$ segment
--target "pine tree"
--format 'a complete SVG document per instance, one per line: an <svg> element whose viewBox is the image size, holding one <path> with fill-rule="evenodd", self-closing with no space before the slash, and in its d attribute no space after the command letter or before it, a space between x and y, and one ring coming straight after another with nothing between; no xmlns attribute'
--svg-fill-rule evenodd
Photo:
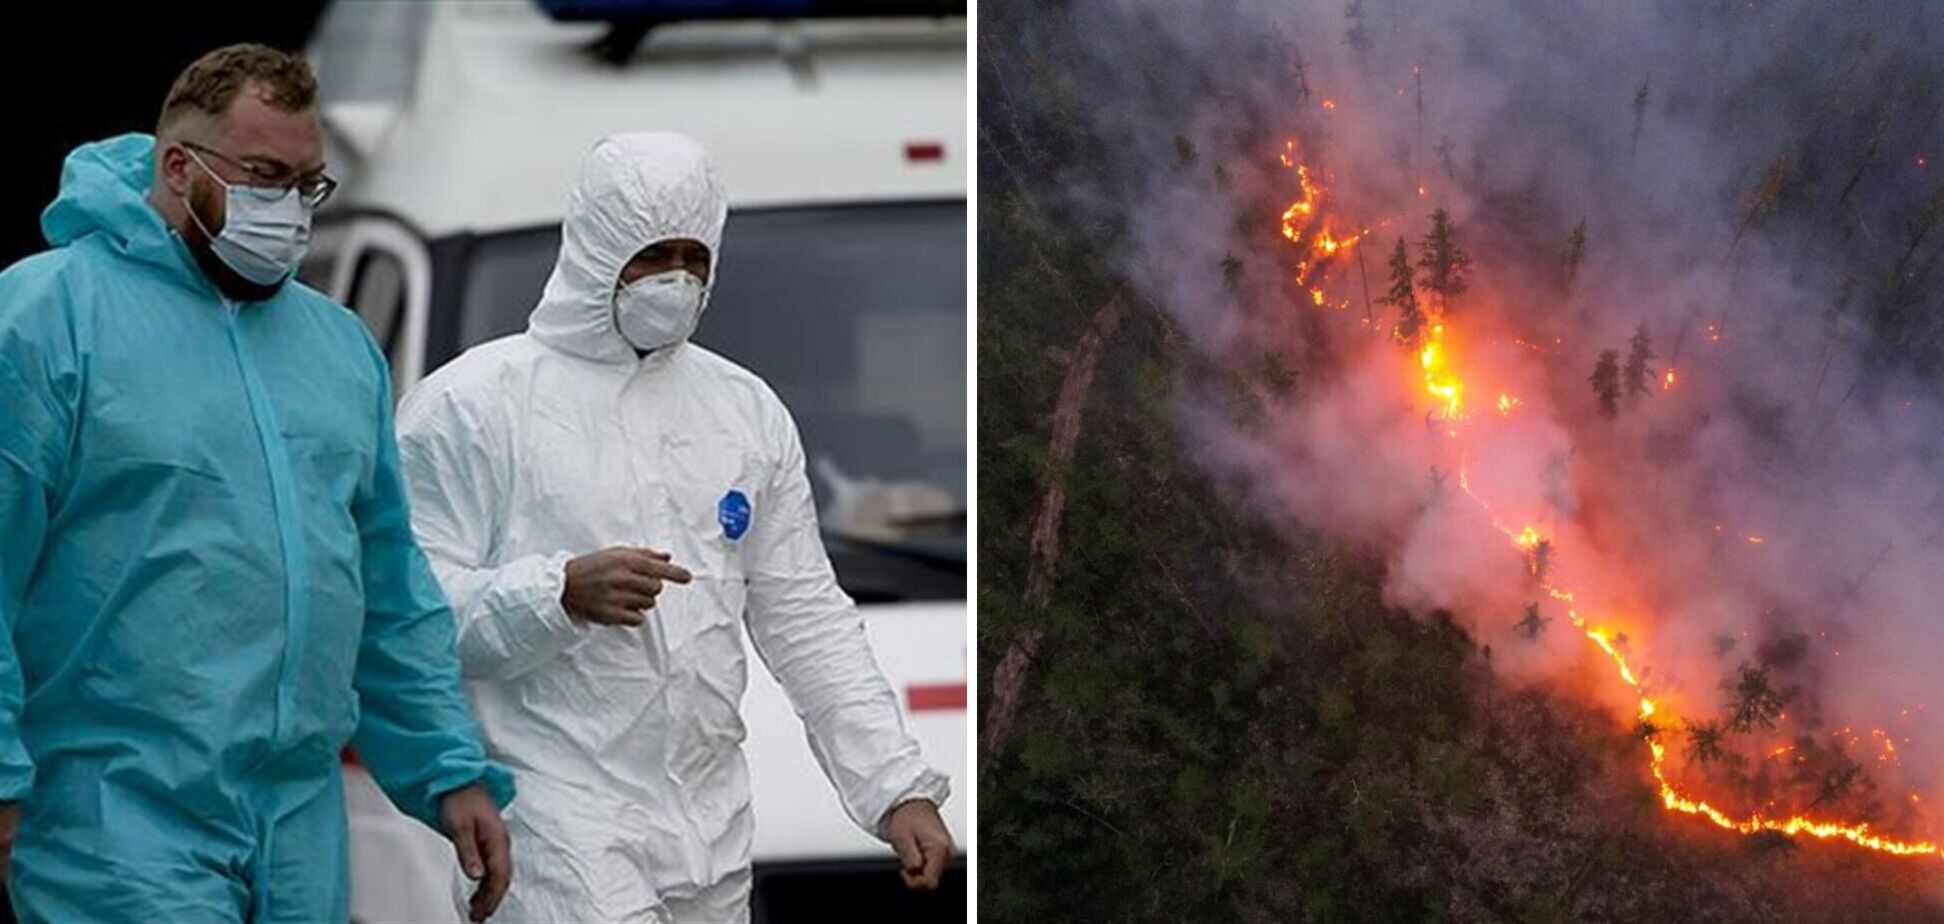
<svg viewBox="0 0 1944 924"><path fill-rule="evenodd" d="M1565 273L1565 289L1569 296L1576 286L1582 263L1586 236L1585 230L1586 222L1583 217L1569 235L1564 259Z"/></svg>
<svg viewBox="0 0 1944 924"><path fill-rule="evenodd" d="M1421 65L1413 64L1413 73L1415 128L1414 138L1412 143L1411 172L1420 184L1422 180L1418 159L1424 147L1423 138L1424 134L1425 112Z"/></svg>
<svg viewBox="0 0 1944 924"><path fill-rule="evenodd" d="M1301 55L1300 49L1292 49L1293 60L1292 67L1293 89L1293 103L1301 103L1307 101L1313 94L1307 78L1307 65Z"/></svg>
<svg viewBox="0 0 1944 924"><path fill-rule="evenodd" d="M1294 393L1299 378L1297 369L1285 354L1272 351L1264 354L1263 361L1263 373L1270 392L1278 398L1286 398Z"/></svg>
<svg viewBox="0 0 1944 924"><path fill-rule="evenodd" d="M1396 307L1400 315L1395 334L1408 345L1415 346L1423 325L1423 318L1415 292L1415 274L1409 258L1405 240L1400 236L1388 263L1391 283L1387 294L1378 301Z"/></svg>
<svg viewBox="0 0 1944 924"><path fill-rule="evenodd" d="M1639 325L1629 344L1629 351L1625 366L1624 375L1627 394L1652 395L1652 390L1649 383L1655 376L1655 370L1648 365L1648 361L1657 357L1651 350L1651 342L1644 322Z"/></svg>
<svg viewBox="0 0 1944 924"><path fill-rule="evenodd" d="M1607 350L1602 352L1589 379L1592 388L1599 401L1603 413L1610 418L1617 415L1619 398L1621 394L1620 374L1617 350Z"/></svg>
<svg viewBox="0 0 1944 924"><path fill-rule="evenodd" d="M1810 809L1839 800L1852 789L1862 772L1862 766L1844 758L1840 764L1824 773L1818 785L1818 795L1805 808Z"/></svg>
<svg viewBox="0 0 1944 924"><path fill-rule="evenodd" d="M1772 729L1793 695L1793 690L1776 690L1771 683L1766 669L1743 664L1739 669L1737 680L1731 685L1725 685L1734 695L1726 725L1733 731L1744 732L1758 727Z"/></svg>
<svg viewBox="0 0 1944 924"><path fill-rule="evenodd" d="M1374 33L1366 21L1363 0L1351 0L1344 13L1350 23L1345 33L1345 41L1353 51L1360 55L1368 54L1374 44Z"/></svg>
<svg viewBox="0 0 1944 924"><path fill-rule="evenodd" d="M1524 618L1514 625L1514 630L1528 639L1536 639L1551 619L1540 615L1539 607L1536 602L1527 604L1524 611Z"/></svg>
<svg viewBox="0 0 1944 924"><path fill-rule="evenodd" d="M1629 158L1630 163L1636 154L1641 137L1650 89L1650 79L1643 79L1635 94L1633 102L1633 125Z"/></svg>
<svg viewBox="0 0 1944 924"><path fill-rule="evenodd" d="M1775 210L1790 176L1790 162L1787 156L1781 156L1773 163L1751 196L1741 223L1731 241L1730 249L1731 253L1744 235L1751 229L1759 225L1763 218Z"/></svg>
<svg viewBox="0 0 1944 924"><path fill-rule="evenodd" d="M1688 723L1686 729L1689 741L1686 753L1690 760L1704 765L1723 756L1722 744L1725 733L1718 722Z"/></svg>
<svg viewBox="0 0 1944 924"><path fill-rule="evenodd" d="M1552 565L1552 547L1549 539L1539 539L1528 552L1528 567L1535 581L1542 584L1547 581Z"/></svg>
<svg viewBox="0 0 1944 924"><path fill-rule="evenodd" d="M1656 740L1663 729L1648 718L1639 718L1636 725L1636 735L1642 739L1648 741Z"/></svg>
<svg viewBox="0 0 1944 924"><path fill-rule="evenodd" d="M1454 300L1468 288L1466 277L1469 259L1457 242L1455 228L1446 209L1440 208L1431 213L1432 229L1421 241L1418 265L1425 273L1425 286L1437 297L1439 312L1448 312Z"/></svg>

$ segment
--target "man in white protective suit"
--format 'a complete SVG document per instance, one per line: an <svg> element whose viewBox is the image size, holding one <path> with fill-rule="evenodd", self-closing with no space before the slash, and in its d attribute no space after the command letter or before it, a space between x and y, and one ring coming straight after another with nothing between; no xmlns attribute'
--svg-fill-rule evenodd
<svg viewBox="0 0 1944 924"><path fill-rule="evenodd" d="M727 208L726 193L705 150L682 135L642 132L603 139L588 156L567 207L559 259L525 333L476 346L428 378L406 398L398 414L399 448L417 534L459 618L461 663L491 756L514 770L521 795L507 813L516 871L497 921L733 922L749 919L752 818L739 706L746 680L743 627L805 722L811 747L853 821L893 846L910 887L935 888L954 847L936 808L948 796L948 778L927 766L871 653L858 611L836 582L820 534L798 432L784 405L761 378L688 340L713 288Z"/></svg>

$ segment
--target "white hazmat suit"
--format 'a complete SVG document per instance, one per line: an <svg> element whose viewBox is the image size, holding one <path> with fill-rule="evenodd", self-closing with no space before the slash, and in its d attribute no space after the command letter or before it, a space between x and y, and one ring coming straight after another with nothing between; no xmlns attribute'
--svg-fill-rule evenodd
<svg viewBox="0 0 1944 924"><path fill-rule="evenodd" d="M495 921L723 921L747 918L752 817L739 706L746 680L742 627L803 718L813 751L853 821L882 839L885 814L908 799L945 800L949 781L924 763L868 646L860 615L837 584L822 544L799 436L786 407L759 377L686 340L641 356L615 327L615 291L622 269L644 246L684 237L707 245L717 277L727 197L705 151L685 136L655 133L614 136L591 151L567 207L559 259L526 332L477 346L429 377L403 401L396 427L417 535L460 620L459 646L467 685L493 757L515 770L520 796L507 815L516 858L513 886ZM665 588L638 629L589 625L569 616L562 603L567 560L613 546L644 546L668 552L695 580Z"/></svg>

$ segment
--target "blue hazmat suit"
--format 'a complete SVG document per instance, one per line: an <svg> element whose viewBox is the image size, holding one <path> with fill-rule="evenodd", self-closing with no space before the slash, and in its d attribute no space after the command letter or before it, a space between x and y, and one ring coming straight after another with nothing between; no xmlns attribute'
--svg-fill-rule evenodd
<svg viewBox="0 0 1944 924"><path fill-rule="evenodd" d="M512 777L487 759L458 681L454 620L414 536L397 469L387 364L356 315L294 280L264 301L237 304L221 295L147 198L155 141L134 134L80 147L67 158L59 195L41 220L51 248L0 273L0 661L0 799L22 804L8 887L22 921L347 921L350 912L340 752L349 741L398 807L436 828L441 795L483 781L503 808L512 798Z"/></svg>

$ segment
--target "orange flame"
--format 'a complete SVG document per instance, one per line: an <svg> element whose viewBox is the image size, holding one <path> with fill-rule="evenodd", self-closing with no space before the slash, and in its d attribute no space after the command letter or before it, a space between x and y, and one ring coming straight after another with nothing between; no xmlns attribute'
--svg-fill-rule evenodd
<svg viewBox="0 0 1944 924"><path fill-rule="evenodd" d="M1343 236L1335 230L1333 217L1324 213L1323 204L1327 193L1316 171L1299 159L1294 140L1289 140L1279 155L1280 162L1296 172L1300 196L1282 212L1280 227L1282 237L1306 249L1314 258L1298 261L1295 279L1299 285L1308 285L1312 272L1328 260L1339 255L1358 242L1368 230ZM1326 305L1325 297L1319 288L1310 287L1311 301L1318 306Z"/></svg>
<svg viewBox="0 0 1944 924"><path fill-rule="evenodd" d="M1346 238L1336 238L1327 227L1318 234L1314 247L1326 257L1334 255L1341 249L1346 248L1356 243L1362 235L1353 235Z"/></svg>
<svg viewBox="0 0 1944 924"><path fill-rule="evenodd" d="M1658 741L1650 740L1651 768L1664 808L1705 818L1717 826L1744 834L1772 831L1791 836L1801 834L1827 840L1841 839L1872 850L1902 856L1944 856L1944 849L1928 840L1905 840L1874 834L1867 823L1847 824L1796 815L1785 818L1771 818L1758 813L1739 820L1704 801L1682 795L1667 779L1665 768L1666 748ZM1638 718L1645 722L1661 710L1657 703L1645 693L1642 682L1616 644L1616 635L1610 630L1588 624L1574 609L1568 608L1568 619L1612 660L1620 677L1637 693ZM1515 536L1502 528L1518 546L1525 547L1529 536L1537 535L1531 526ZM1548 584L1544 586L1552 598L1570 603L1574 596ZM1473 499L1485 506L1474 493Z"/></svg>
<svg viewBox="0 0 1944 924"><path fill-rule="evenodd" d="M1443 323L1432 324L1430 337L1420 350L1420 364L1423 370L1425 386L1429 393L1443 402L1442 417L1449 420L1462 417L1462 403L1463 383L1449 370L1445 356L1443 338Z"/></svg>
<svg viewBox="0 0 1944 924"><path fill-rule="evenodd" d="M1889 855L1944 857L1944 848L1929 840L1896 838L1876 833L1866 821L1852 824L1797 815L1773 818L1758 811L1740 819L1703 800L1682 793L1666 776L1667 746L1650 737L1650 771L1665 809L1699 817L1723 829L1746 835L1767 831L1789 836L1807 836L1825 840L1839 840ZM1664 710L1646 690L1643 678L1628 661L1621 635L1605 625L1594 624L1577 612L1574 593L1543 581L1540 586L1550 598L1567 606L1568 620L1611 661L1620 679L1634 692L1638 717L1643 723ZM1443 403L1443 416L1449 420L1461 419L1463 382L1451 368L1444 319L1435 317L1417 357L1427 392ZM1510 538L1515 547L1530 552L1544 537L1530 524L1515 532L1492 515L1491 506L1473 492L1461 457L1458 481L1462 489L1490 518L1493 526ZM1305 167L1297 166L1305 197L1285 213L1285 235L1295 240L1287 225L1294 214L1312 215L1316 194ZM1518 404L1517 399L1501 394L1498 404L1502 414ZM1671 368L1664 375L1663 388L1672 388L1676 378ZM1711 324L1708 331L1709 340L1720 340L1719 328ZM1886 757L1895 754L1894 745L1885 738ZM1765 542L1761 536L1745 536L1752 545ZM1322 305L1320 290L1313 290L1313 300ZM1460 434L1454 425L1448 432L1454 439ZM1786 747L1773 752L1777 757L1788 752Z"/></svg>

